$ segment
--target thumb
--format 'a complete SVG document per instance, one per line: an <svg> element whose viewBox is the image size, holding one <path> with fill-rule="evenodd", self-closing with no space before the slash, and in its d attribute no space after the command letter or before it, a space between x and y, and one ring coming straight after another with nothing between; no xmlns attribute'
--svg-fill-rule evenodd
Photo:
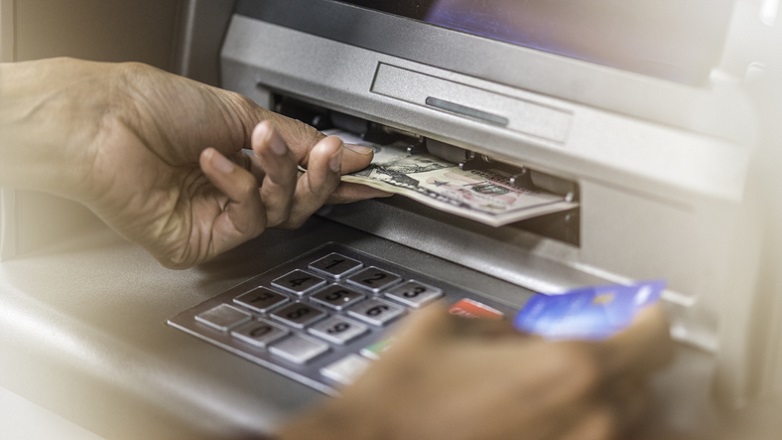
<svg viewBox="0 0 782 440"><path fill-rule="evenodd" d="M643 375L648 374L662 367L671 361L674 353L674 345L670 335L668 321L663 308L660 304L641 310L631 326L607 340L599 344L606 371L610 375L618 375L630 371Z"/></svg>
<svg viewBox="0 0 782 440"><path fill-rule="evenodd" d="M361 170L369 166L374 156L374 152L371 148L359 145L351 144L344 144L343 147L342 174L350 174Z"/></svg>

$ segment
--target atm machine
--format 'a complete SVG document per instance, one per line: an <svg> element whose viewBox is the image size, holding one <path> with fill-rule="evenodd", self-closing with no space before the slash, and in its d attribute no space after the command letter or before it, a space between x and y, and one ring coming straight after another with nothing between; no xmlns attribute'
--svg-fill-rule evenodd
<svg viewBox="0 0 782 440"><path fill-rule="evenodd" d="M782 27L778 0L596 1L589 2L433 0L246 0L214 2L194 0L175 3L176 42L171 70L245 94L260 104L325 130L344 130L369 144L404 143L412 154L430 154L469 170L501 169L515 177L514 183L569 200L571 207L495 228L400 197L325 207L298 231L271 231L210 263L185 271L169 271L98 223L31 248L8 243L40 233L17 221L30 195L3 191L2 333L1 385L107 438L203 438L268 430L306 406L335 393L351 378L332 365L348 356L369 364L395 324L429 300L473 305L509 316L536 292L555 294L580 286L663 278L668 283L663 298L679 348L675 362L655 380L654 439L673 433L705 434L719 428L719 408L738 407L782 392L782 300L780 296L778 210L767 192L775 181L767 163L780 155L770 147L779 136L773 129L773 70ZM345 309L328 302L334 288L350 291ZM347 323L361 331L343 340L328 332ZM406 301L401 287L424 289L421 301ZM247 322L269 322L265 327L246 328ZM372 285L377 277L390 284Z"/></svg>

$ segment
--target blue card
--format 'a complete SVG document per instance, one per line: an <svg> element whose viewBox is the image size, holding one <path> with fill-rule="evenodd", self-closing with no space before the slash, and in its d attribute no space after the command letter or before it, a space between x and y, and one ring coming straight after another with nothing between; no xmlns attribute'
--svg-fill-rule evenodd
<svg viewBox="0 0 782 440"><path fill-rule="evenodd" d="M665 286L665 282L661 280L639 282L632 285L609 285L585 287L554 295L537 294L530 299L514 318L514 326L519 330L540 335L550 339L581 339L598 340L607 338L626 327L633 321L637 312L645 307L658 301Z"/></svg>

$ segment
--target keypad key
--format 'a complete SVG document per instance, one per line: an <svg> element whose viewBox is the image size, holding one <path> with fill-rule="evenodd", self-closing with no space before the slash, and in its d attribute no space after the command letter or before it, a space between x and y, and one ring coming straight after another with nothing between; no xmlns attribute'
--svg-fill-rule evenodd
<svg viewBox="0 0 782 440"><path fill-rule="evenodd" d="M364 299L365 295L352 289L337 284L333 284L325 288L314 293L310 296L311 300L336 310L341 310Z"/></svg>
<svg viewBox="0 0 782 440"><path fill-rule="evenodd" d="M402 278L398 275L374 266L370 266L347 278L348 283L370 291L374 293L378 293L388 287L398 283Z"/></svg>
<svg viewBox="0 0 782 440"><path fill-rule="evenodd" d="M443 293L441 289L414 280L410 280L400 285L394 287L385 293L386 296L402 303L410 307L419 308L441 297Z"/></svg>
<svg viewBox="0 0 782 440"><path fill-rule="evenodd" d="M338 279L363 267L363 263L359 261L334 252L319 259L309 264L309 269L310 269L318 273Z"/></svg>
<svg viewBox="0 0 782 440"><path fill-rule="evenodd" d="M316 308L305 303L295 302L274 311L270 314L271 317L295 328L301 329L327 316L326 313Z"/></svg>
<svg viewBox="0 0 782 440"><path fill-rule="evenodd" d="M215 307L199 314L195 316L196 321L209 326L217 330L224 332L245 322L251 320L251 314L228 304L220 304Z"/></svg>
<svg viewBox="0 0 782 440"><path fill-rule="evenodd" d="M377 360L379 359L381 355L391 348L395 338L391 337L386 339L380 340L360 350L360 354L368 359Z"/></svg>
<svg viewBox="0 0 782 440"><path fill-rule="evenodd" d="M232 336L246 343L260 348L264 348L288 334L289 330L264 320L259 320L246 323L238 327L231 332Z"/></svg>
<svg viewBox="0 0 782 440"><path fill-rule="evenodd" d="M269 347L269 352L276 356L296 364L304 364L321 355L329 351L328 344L309 338L299 335L293 335L274 344Z"/></svg>
<svg viewBox="0 0 782 440"><path fill-rule="evenodd" d="M349 385L353 383L357 377L361 375L371 364L369 360L355 354L351 354L325 367L320 370L321 375L329 379L342 385Z"/></svg>
<svg viewBox="0 0 782 440"><path fill-rule="evenodd" d="M289 298L283 295L263 287L259 287L241 295L233 299L234 302L240 305L251 309L258 312L265 312L274 307L285 303L289 301Z"/></svg>
<svg viewBox="0 0 782 440"><path fill-rule="evenodd" d="M364 325L349 319L338 316L333 316L315 324L309 328L310 334L314 335L331 343L343 345L366 333L369 329Z"/></svg>
<svg viewBox="0 0 782 440"><path fill-rule="evenodd" d="M376 326L383 326L404 314L404 309L400 306L396 305L384 300L373 298L356 305L347 310L349 315L369 324Z"/></svg>
<svg viewBox="0 0 782 440"><path fill-rule="evenodd" d="M320 277L299 269L296 269L272 281L272 285L282 290L296 294L301 295L314 290L326 284L326 280Z"/></svg>

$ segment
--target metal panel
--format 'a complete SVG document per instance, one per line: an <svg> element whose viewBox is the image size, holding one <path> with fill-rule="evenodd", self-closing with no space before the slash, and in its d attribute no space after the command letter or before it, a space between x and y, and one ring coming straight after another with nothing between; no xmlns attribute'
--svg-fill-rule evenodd
<svg viewBox="0 0 782 440"><path fill-rule="evenodd" d="M751 111L737 80L716 75L696 86L685 85L561 56L496 41L427 24L406 18L330 1L292 0L255 0L238 2L236 12L259 20L373 51L521 89L535 91L544 95L661 123L739 141L754 133L751 121L747 116ZM742 36L746 26L729 25L730 31ZM724 59L732 59L733 53L724 53Z"/></svg>
<svg viewBox="0 0 782 440"><path fill-rule="evenodd" d="M566 141L572 118L572 112L539 104L533 101L515 98L466 85L386 64L380 63L371 88L372 92L418 105L433 107L459 115L502 126L512 130L560 143ZM444 102L438 105L435 100Z"/></svg>

